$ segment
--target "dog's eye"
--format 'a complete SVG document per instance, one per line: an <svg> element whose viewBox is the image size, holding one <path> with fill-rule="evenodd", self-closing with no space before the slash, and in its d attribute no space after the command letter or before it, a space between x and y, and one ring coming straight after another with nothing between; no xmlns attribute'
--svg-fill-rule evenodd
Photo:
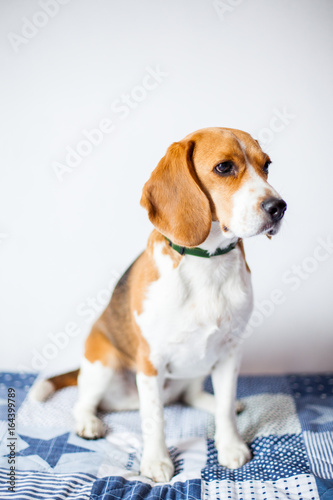
<svg viewBox="0 0 333 500"><path fill-rule="evenodd" d="M266 162L263 168L263 172L267 175L269 172L269 166L271 163L271 161L269 160L267 161Z"/></svg>
<svg viewBox="0 0 333 500"><path fill-rule="evenodd" d="M230 161L226 161L221 163L220 163L214 167L214 172L221 176L231 175L234 171L234 164Z"/></svg>

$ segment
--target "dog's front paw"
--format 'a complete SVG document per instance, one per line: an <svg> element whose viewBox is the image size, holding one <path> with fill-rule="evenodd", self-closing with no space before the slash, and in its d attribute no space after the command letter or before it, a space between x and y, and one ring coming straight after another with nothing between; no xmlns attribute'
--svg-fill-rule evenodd
<svg viewBox="0 0 333 500"><path fill-rule="evenodd" d="M105 436L105 427L103 423L97 416L93 415L87 415L76 421L76 433L81 437L88 439L96 439Z"/></svg>
<svg viewBox="0 0 333 500"><path fill-rule="evenodd" d="M221 443L216 445L218 452L218 460L221 465L226 467L230 469L235 469L240 467L247 463L252 458L251 451L245 443L239 439L233 440L227 443L221 444Z"/></svg>
<svg viewBox="0 0 333 500"><path fill-rule="evenodd" d="M141 462L140 470L141 474L151 479L156 482L169 482L173 476L174 472L174 468L173 464L171 460L168 456L164 456L166 457L156 459L148 458L143 458Z"/></svg>

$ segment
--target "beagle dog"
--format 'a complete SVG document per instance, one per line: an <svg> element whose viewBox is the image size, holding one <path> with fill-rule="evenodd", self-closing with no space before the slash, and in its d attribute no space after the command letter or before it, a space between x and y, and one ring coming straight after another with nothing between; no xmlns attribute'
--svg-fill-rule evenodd
<svg viewBox="0 0 333 500"><path fill-rule="evenodd" d="M79 370L37 382L29 394L33 399L44 400L54 391L68 385L78 384L79 397L74 409L77 434L90 440L104 435L104 425L96 415L97 408L112 410L140 409L143 439L141 474L159 482L169 481L175 472L164 438L163 406L181 399L187 404L213 412L216 420L215 442L220 465L236 469L251 459L250 450L238 433L236 423L236 387L241 355L242 333L250 317L253 305L250 271L245 260L242 239L261 234L272 235L277 234L287 205L267 180L270 158L249 134L239 130L224 128L207 128L195 132L170 146L144 186L141 202L155 228L149 237L147 247L127 270L116 285L109 305L93 326L85 345L85 353ZM212 375L214 396L203 391L203 379Z"/></svg>

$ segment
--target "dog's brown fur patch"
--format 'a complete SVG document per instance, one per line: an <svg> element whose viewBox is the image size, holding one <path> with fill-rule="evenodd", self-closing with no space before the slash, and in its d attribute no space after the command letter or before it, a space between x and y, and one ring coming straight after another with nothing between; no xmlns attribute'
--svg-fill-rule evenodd
<svg viewBox="0 0 333 500"><path fill-rule="evenodd" d="M108 306L98 321L94 325L86 342L86 349L85 356L91 363L99 359L104 365L117 369L129 369L142 372L149 376L157 374L155 367L151 364L149 347L135 320L135 316L142 313L145 296L149 284L158 279L159 274L154 263L153 253L155 244L166 241L160 233L153 231L148 241L146 249L123 275L116 286Z"/></svg>

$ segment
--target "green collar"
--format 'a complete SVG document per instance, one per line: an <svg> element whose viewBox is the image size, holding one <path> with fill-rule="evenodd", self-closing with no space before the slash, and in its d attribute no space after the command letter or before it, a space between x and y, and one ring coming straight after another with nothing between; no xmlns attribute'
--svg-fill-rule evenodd
<svg viewBox="0 0 333 500"><path fill-rule="evenodd" d="M218 249L214 252L216 253L211 254L207 251L198 247L193 248L189 248L180 246L173 243L166 237L165 237L168 242L169 242L169 246L182 255L186 254L195 256L199 257L208 258L225 254L236 248L237 242L231 244L227 247L223 249Z"/></svg>

